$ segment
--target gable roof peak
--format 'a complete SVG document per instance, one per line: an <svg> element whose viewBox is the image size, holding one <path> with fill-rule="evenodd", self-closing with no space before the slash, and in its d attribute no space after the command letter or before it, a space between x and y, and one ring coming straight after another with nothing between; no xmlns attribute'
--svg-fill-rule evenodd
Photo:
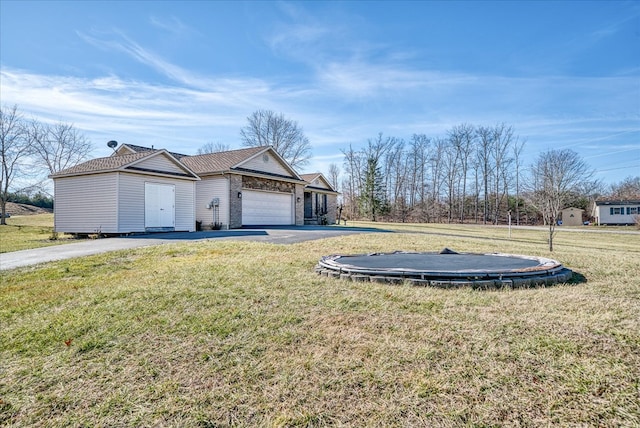
<svg viewBox="0 0 640 428"><path fill-rule="evenodd" d="M132 168L141 161L158 156L163 156L176 165L186 173L186 175L199 179L195 173L177 159L168 151L163 149L159 150L152 150L124 154L93 159L55 173L48 177L55 178L66 176L83 175L126 170L128 168ZM162 174L163 171L156 171Z"/></svg>
<svg viewBox="0 0 640 428"><path fill-rule="evenodd" d="M313 186L313 183L320 181L325 186L327 190L334 192L338 192L333 188L333 186L325 176L320 172L316 172L314 173L308 173L300 175L302 179L309 183L308 187L318 188L317 186Z"/></svg>

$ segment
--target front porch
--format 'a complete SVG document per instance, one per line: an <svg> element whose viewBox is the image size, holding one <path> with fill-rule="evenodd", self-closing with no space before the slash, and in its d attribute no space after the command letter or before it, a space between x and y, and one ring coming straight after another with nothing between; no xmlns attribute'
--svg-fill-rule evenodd
<svg viewBox="0 0 640 428"><path fill-rule="evenodd" d="M328 213L328 195L310 191L304 191L304 225L324 225L329 224ZM335 224L335 219L333 221Z"/></svg>

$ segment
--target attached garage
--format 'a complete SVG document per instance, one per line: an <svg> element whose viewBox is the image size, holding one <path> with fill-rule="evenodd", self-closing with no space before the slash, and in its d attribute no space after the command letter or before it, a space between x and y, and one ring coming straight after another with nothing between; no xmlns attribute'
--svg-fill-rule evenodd
<svg viewBox="0 0 640 428"><path fill-rule="evenodd" d="M289 193L248 190L242 190L242 226L270 225L291 225L295 224L295 218L293 194Z"/></svg>
<svg viewBox="0 0 640 428"><path fill-rule="evenodd" d="M160 231L193 231L195 227L195 183L200 179L169 153L163 150L127 154L95 159L52 175L55 193L54 216L54 227L57 232L80 234L119 234Z"/></svg>

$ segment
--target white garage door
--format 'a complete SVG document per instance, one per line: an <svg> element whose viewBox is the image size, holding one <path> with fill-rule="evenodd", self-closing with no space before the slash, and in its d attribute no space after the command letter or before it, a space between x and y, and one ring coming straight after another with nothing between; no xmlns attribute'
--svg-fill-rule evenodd
<svg viewBox="0 0 640 428"><path fill-rule="evenodd" d="M293 195L290 193L280 193L242 190L242 224L247 226L254 225L289 225L294 224L293 201Z"/></svg>

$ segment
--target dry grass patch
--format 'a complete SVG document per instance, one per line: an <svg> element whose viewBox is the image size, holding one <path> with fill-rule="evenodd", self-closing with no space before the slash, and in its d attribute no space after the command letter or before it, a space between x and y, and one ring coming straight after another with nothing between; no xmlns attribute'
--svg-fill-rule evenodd
<svg viewBox="0 0 640 428"><path fill-rule="evenodd" d="M537 289L492 291L450 290L339 281L314 275L313 266L325 254L400 250L435 251L445 246L464 251L496 251L548 256L534 231L511 241L501 241L490 231L485 236L465 237L462 230L444 235L425 233L359 235L286 246L259 243L215 241L161 246L61 262L0 274L0 423L9 426L435 426L534 426L547 425L632 426L640 424L640 272L637 262L640 251L621 236L598 236L598 251L561 235L554 257L585 276L588 282Z"/></svg>
<svg viewBox="0 0 640 428"><path fill-rule="evenodd" d="M6 220L7 224L0 226L0 253L9 252L55 245L66 243L73 239L72 235L60 234L54 234L53 229L53 214L39 214L33 215L12 216Z"/></svg>

